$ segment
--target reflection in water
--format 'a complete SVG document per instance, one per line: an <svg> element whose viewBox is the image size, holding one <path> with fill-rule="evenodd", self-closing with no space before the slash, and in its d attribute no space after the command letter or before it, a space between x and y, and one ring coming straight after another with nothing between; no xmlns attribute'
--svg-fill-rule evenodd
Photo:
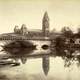
<svg viewBox="0 0 80 80"><path fill-rule="evenodd" d="M27 59L26 55L32 53L34 49L35 50L36 49L36 45L34 45L30 42L24 41L14 41L14 42L7 44L3 46L3 50L1 51L4 51L11 56L12 59L13 58L15 61L16 62L19 60L17 59L21 59L22 63L25 64ZM11 57L6 57L8 58L6 59L10 58ZM13 63L13 62L12 61L12 63ZM5 64L5 63L4 62L4 64Z"/></svg>
<svg viewBox="0 0 80 80"><path fill-rule="evenodd" d="M9 44L7 44L3 46L3 50L13 55L17 56L18 54L18 56L22 55L23 56L30 53L34 50L36 49L36 45L33 45L33 43L26 41L15 41Z"/></svg>
<svg viewBox="0 0 80 80"><path fill-rule="evenodd" d="M43 70L46 76L48 74L49 68L49 57L48 56L44 56L42 59L42 62Z"/></svg>
<svg viewBox="0 0 80 80"><path fill-rule="evenodd" d="M67 67L68 67L75 61L76 61L78 66L80 65L80 45L79 44L75 44L69 43L71 44L66 44L64 40L66 39L59 37L57 39L56 37L56 42L54 43L55 42L51 42L52 49L51 47L52 53L56 56L61 57L65 62L64 66Z"/></svg>
<svg viewBox="0 0 80 80"><path fill-rule="evenodd" d="M71 45L67 45L65 46L62 41L61 45L59 42L55 42L57 43L55 45L54 42L51 42L51 46L50 44L51 48L50 46L51 54L51 55L56 56L57 58L57 56L62 58L64 61L65 62L64 67L70 67L71 63L72 65L74 61L78 62L76 63L79 67L80 63L80 52L79 48L75 48L70 46ZM33 53L34 50L36 50L36 45L31 44L33 43L27 42L26 42L17 41L13 42L4 46L3 45L3 50L9 54L10 54L15 57L13 58L17 61L16 59L18 58L21 59L22 62L25 63L27 58L26 55L29 54ZM49 70L49 56L43 56L42 59L42 64L44 65L42 65L44 73L46 74L44 75L47 75ZM46 50L48 48L44 49ZM49 46L45 46L47 47ZM60 42L60 39L59 40Z"/></svg>
<svg viewBox="0 0 80 80"><path fill-rule="evenodd" d="M16 58L20 58L23 64L27 63L26 62L27 57L25 57L29 54L32 54L35 49L36 51L36 45L33 45L33 43L26 41L17 41L13 42L9 44L7 44L3 46L3 50L9 54L11 54L12 58L13 56L16 61ZM42 61L43 65L41 66L43 66L43 70L46 76L48 74L49 68L49 57L47 56L46 58L46 54L42 59L43 63ZM43 44L42 49L46 50L47 48L48 50L48 46L44 45ZM34 57L35 59L35 56Z"/></svg>

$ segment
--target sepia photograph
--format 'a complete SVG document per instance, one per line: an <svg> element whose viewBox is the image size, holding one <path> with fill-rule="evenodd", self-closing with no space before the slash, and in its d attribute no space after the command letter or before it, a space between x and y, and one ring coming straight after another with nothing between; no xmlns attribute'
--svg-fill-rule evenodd
<svg viewBox="0 0 80 80"><path fill-rule="evenodd" d="M80 80L80 0L0 0L0 80Z"/></svg>

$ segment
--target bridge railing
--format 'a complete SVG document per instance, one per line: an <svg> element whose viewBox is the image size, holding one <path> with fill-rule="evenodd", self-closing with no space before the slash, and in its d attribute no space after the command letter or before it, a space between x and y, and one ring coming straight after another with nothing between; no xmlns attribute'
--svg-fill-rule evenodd
<svg viewBox="0 0 80 80"><path fill-rule="evenodd" d="M0 37L0 41L5 40L52 40L48 37L16 37L8 36L10 37L6 36L8 37Z"/></svg>

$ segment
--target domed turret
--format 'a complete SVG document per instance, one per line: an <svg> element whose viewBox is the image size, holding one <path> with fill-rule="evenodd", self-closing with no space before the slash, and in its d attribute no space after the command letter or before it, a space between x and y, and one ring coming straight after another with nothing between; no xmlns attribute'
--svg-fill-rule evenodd
<svg viewBox="0 0 80 80"><path fill-rule="evenodd" d="M14 29L14 33L18 33L19 31L19 27L16 25Z"/></svg>
<svg viewBox="0 0 80 80"><path fill-rule="evenodd" d="M28 33L27 28L25 24L22 24L21 30L21 34L24 35Z"/></svg>

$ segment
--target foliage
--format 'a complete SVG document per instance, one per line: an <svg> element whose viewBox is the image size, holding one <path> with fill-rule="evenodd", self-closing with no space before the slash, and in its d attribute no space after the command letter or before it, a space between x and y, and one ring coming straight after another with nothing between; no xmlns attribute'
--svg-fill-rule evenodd
<svg viewBox="0 0 80 80"><path fill-rule="evenodd" d="M72 37L73 33L73 31L68 27L63 27L61 31L64 36L68 38Z"/></svg>

